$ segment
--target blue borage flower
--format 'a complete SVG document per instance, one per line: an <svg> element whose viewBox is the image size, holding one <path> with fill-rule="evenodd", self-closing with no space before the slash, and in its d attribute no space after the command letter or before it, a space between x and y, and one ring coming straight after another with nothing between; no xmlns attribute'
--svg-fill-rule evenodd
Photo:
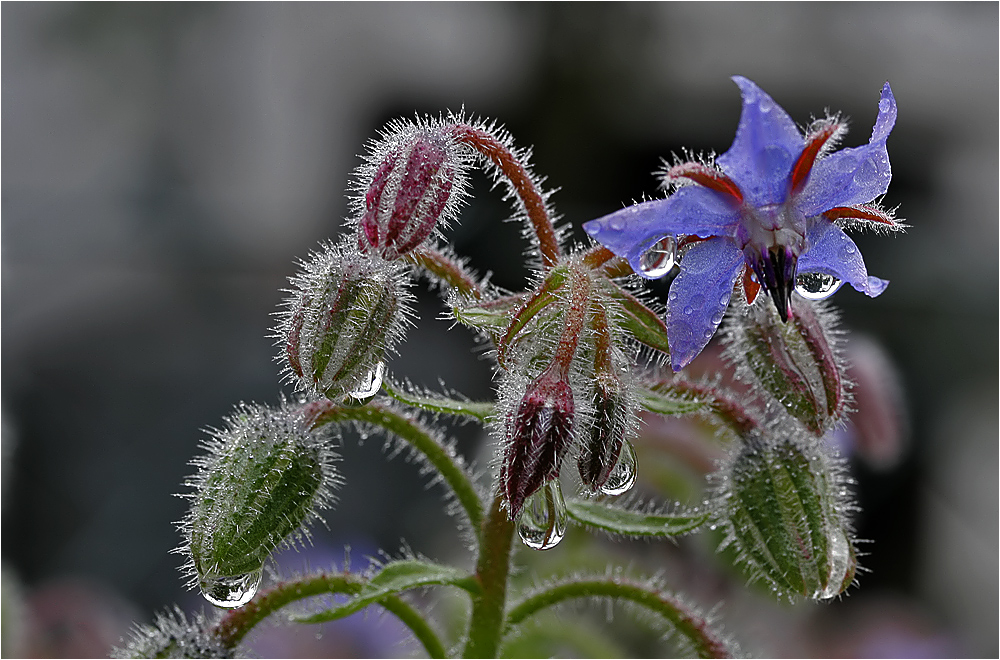
<svg viewBox="0 0 1000 660"><path fill-rule="evenodd" d="M897 107L888 82L882 89L877 118L869 144L828 153L847 126L836 116L813 122L804 136L786 112L752 81L736 75L744 104L733 145L712 164L683 161L664 170L663 181L678 188L667 198L637 204L584 224L585 231L617 255L626 258L636 272L643 276L642 255L665 237L675 237L685 250L668 298L666 321L674 371L687 366L708 343L724 316L737 279L741 277L746 299L752 303L761 287L770 295L783 321L789 319L789 301L798 273L819 273L832 276L875 298L889 282L869 276L859 250L841 227L860 224L896 231L904 226L872 202L886 192L892 175L885 142L896 120Z"/></svg>

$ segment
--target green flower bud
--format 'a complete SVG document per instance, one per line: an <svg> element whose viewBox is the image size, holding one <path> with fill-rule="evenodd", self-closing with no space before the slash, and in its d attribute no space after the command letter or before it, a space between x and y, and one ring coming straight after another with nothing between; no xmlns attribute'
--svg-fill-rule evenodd
<svg viewBox="0 0 1000 660"><path fill-rule="evenodd" d="M721 475L717 515L728 533L723 546L733 544L754 578L764 579L779 595L827 599L843 592L853 581L857 565L851 530L846 519L846 512L851 508L842 464L821 441L802 442L787 436L772 445L755 433L744 445Z"/></svg>
<svg viewBox="0 0 1000 660"><path fill-rule="evenodd" d="M742 366L742 374L750 382L758 384L780 402L790 414L801 422L816 436L822 435L844 416L847 400L845 366L837 353L832 314L817 303L813 303L797 295L790 298L792 316L788 322L782 322L772 305L752 305L742 314L735 314L729 328L727 355L738 365Z"/></svg>
<svg viewBox="0 0 1000 660"><path fill-rule="evenodd" d="M349 395L364 399L378 391L384 367L383 360L402 336L409 310L410 295L406 288L408 280L402 268L375 257L366 256L349 247L324 244L321 251L302 264L304 271L290 280L294 287L276 334L283 351L287 376L294 381L300 391L337 400Z"/></svg>
<svg viewBox="0 0 1000 660"><path fill-rule="evenodd" d="M227 648L217 636L213 634L205 616L201 614L195 615L190 623L181 610L175 607L174 613L157 613L154 625L142 625L136 626L125 646L113 649L112 657L121 658L235 658L233 649Z"/></svg>
<svg viewBox="0 0 1000 660"><path fill-rule="evenodd" d="M331 490L341 482L333 469L334 455L298 412L284 408L275 410L260 406L239 405L235 414L227 419L227 429L211 431L212 437L206 444L209 454L193 461L200 471L186 482L195 489L190 511L181 524L187 540L181 550L189 556L188 570L208 601L222 607L237 607L248 601L256 592L264 562L279 545L291 545L307 536L306 525L318 518L317 510L328 506L333 502Z"/></svg>

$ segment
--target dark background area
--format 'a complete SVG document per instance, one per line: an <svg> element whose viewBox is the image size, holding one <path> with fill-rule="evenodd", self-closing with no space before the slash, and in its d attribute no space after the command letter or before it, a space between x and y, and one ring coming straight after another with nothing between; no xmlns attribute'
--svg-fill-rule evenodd
<svg viewBox="0 0 1000 660"><path fill-rule="evenodd" d="M905 236L855 235L871 273L893 282L877 301L845 289L834 298L848 329L876 340L896 365L905 394L909 433L898 463L889 470L855 465L863 514L856 521L869 553L856 595L830 606L827 646L771 646L770 653L853 654L996 656L998 652L997 252L998 240L998 9L996 3L642 4L59 4L3 3L2 14L2 376L4 644L31 644L33 620L72 616L72 606L113 613L90 625L95 647L175 601L188 611L202 605L181 583L175 523L186 509L178 494L205 427L217 426L238 400L275 403L280 390L269 327L295 260L338 232L347 210L345 187L364 145L389 118L459 109L503 122L520 146L533 146L534 168L556 192L552 203L573 227L657 192L653 173L671 153L727 150L741 109L734 73L752 78L801 124L829 109L852 118L846 147L868 140L881 86L889 79L900 110L889 145L894 177L885 202L912 226ZM379 440L344 446L346 485L311 551L317 563L340 560L348 543L354 556L399 547L402 538L428 556L447 556L457 537L410 464L382 458ZM473 398L489 396L490 376L468 333L437 318L440 304L425 291L420 298L421 319L390 369L432 387L439 377ZM518 226L500 223L509 211L485 178L477 177L473 200L449 236L474 265L511 289L524 284ZM748 616L748 650L765 614L737 604L721 610L724 621ZM867 645L844 642L868 634L862 624L893 614ZM794 611L776 607L767 615L800 632ZM462 445L471 451L486 441L466 427ZM30 622L8 628L9 611Z"/></svg>

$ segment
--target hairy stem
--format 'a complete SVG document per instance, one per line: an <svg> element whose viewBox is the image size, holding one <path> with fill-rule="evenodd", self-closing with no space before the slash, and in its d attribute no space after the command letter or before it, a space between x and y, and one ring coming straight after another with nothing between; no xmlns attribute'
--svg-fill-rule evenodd
<svg viewBox="0 0 1000 660"><path fill-rule="evenodd" d="M407 254L404 259L409 262L425 269L439 278L445 283L466 296L474 296L477 300L482 298L483 292L478 282L460 261L450 255L427 246L423 246Z"/></svg>
<svg viewBox="0 0 1000 660"><path fill-rule="evenodd" d="M502 175L508 182L520 201L536 236L543 263L546 269L553 267L559 260L561 251L548 206L533 177L519 157L498 138L485 130L465 124L456 124L452 129L455 136L459 141L470 146L497 168Z"/></svg>
<svg viewBox="0 0 1000 660"><path fill-rule="evenodd" d="M661 615L671 623L678 634L685 638L700 658L730 658L732 653L728 645L714 633L706 619L673 596L640 583L621 578L572 580L552 586L526 599L514 607L508 615L506 632L541 610L568 600L585 598L604 597L629 601L647 608Z"/></svg>
<svg viewBox="0 0 1000 660"><path fill-rule="evenodd" d="M498 493L494 499L489 515L482 530L476 576L481 586L481 593L473 598L468 638L462 657L475 658L497 658L504 622L512 540L514 532L514 523L510 521L502 507L502 496Z"/></svg>

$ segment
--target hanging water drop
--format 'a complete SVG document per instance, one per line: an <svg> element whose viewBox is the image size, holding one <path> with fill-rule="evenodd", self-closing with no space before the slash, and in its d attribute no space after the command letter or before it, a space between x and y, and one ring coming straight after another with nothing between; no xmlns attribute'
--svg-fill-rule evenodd
<svg viewBox="0 0 1000 660"><path fill-rule="evenodd" d="M244 575L232 576L209 577L200 580L200 588L204 597L211 603L219 607L231 609L239 607L250 601L256 593L262 578L262 571L258 570Z"/></svg>
<svg viewBox="0 0 1000 660"><path fill-rule="evenodd" d="M667 275L674 266L677 259L677 244L674 236L667 236L661 239L639 257L640 267L644 276L651 279L656 279Z"/></svg>
<svg viewBox="0 0 1000 660"><path fill-rule="evenodd" d="M843 531L837 529L828 537L828 548L829 572L825 588L814 594L815 599L830 599L842 592L849 571L851 560L849 543Z"/></svg>
<svg viewBox="0 0 1000 660"><path fill-rule="evenodd" d="M385 363L379 361L368 374L362 385L356 390L349 393L345 398L345 404L352 405L363 405L372 400L381 388L385 370Z"/></svg>
<svg viewBox="0 0 1000 660"><path fill-rule="evenodd" d="M811 300L821 300L830 297L842 286L843 282L834 276L819 272L799 273L796 278L795 291L804 298Z"/></svg>
<svg viewBox="0 0 1000 660"><path fill-rule="evenodd" d="M601 492L607 495L617 496L631 489L636 480L637 461L635 452L630 442L626 440L623 444L619 457L606 482L600 488Z"/></svg>
<svg viewBox="0 0 1000 660"><path fill-rule="evenodd" d="M558 478L549 481L525 501L522 513L518 522L518 532L524 544L536 550L545 550L556 546L565 535L568 517L567 509Z"/></svg>

